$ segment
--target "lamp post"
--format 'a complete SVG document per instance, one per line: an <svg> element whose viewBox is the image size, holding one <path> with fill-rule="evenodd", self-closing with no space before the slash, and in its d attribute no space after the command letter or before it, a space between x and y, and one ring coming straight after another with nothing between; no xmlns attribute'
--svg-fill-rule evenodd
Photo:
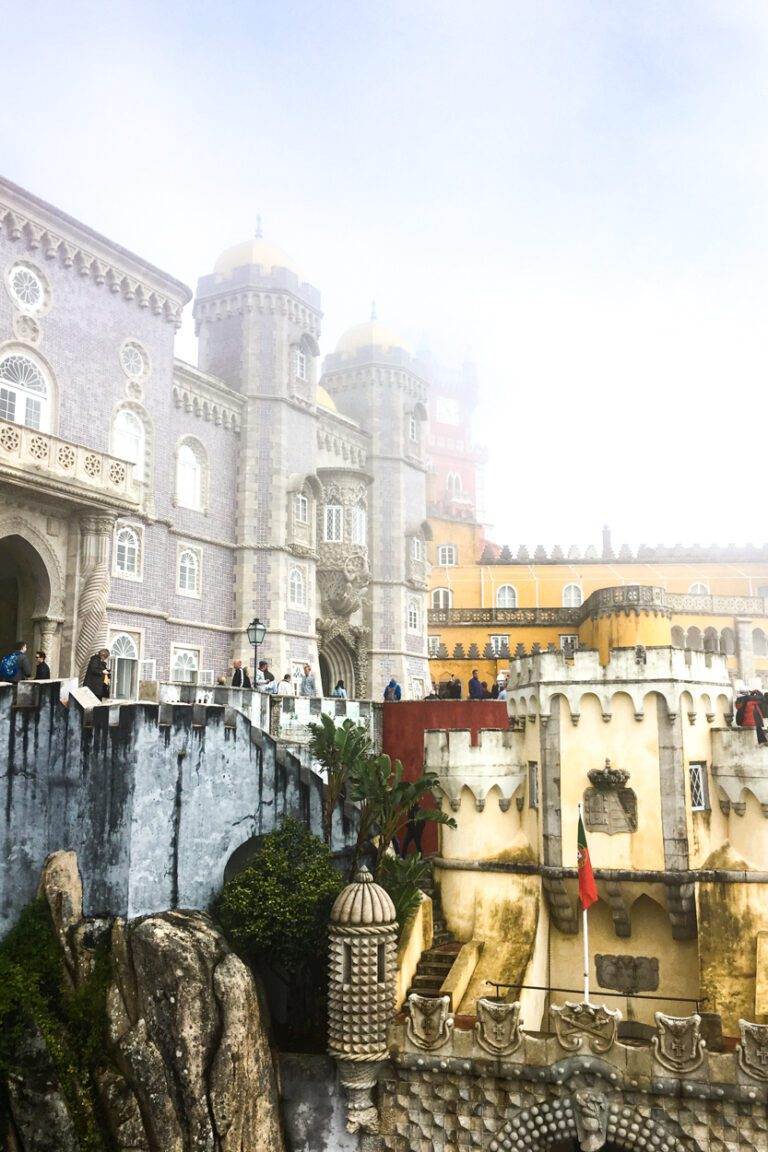
<svg viewBox="0 0 768 1152"><path fill-rule="evenodd" d="M251 622L246 629L249 642L254 647L254 680L253 684L254 690L256 689L258 674L258 646L263 642L267 632L266 625L256 617Z"/></svg>

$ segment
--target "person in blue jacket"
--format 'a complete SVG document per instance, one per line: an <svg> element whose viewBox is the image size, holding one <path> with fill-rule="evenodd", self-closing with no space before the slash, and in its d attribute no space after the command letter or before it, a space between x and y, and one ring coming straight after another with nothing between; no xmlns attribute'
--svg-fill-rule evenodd
<svg viewBox="0 0 768 1152"><path fill-rule="evenodd" d="M384 701L400 701L402 695L400 685L393 676L384 690Z"/></svg>

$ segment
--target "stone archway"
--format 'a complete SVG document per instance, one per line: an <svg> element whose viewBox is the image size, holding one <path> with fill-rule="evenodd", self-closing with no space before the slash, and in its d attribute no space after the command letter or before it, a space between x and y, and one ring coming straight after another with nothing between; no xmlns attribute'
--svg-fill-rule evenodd
<svg viewBox="0 0 768 1152"><path fill-rule="evenodd" d="M534 1149L550 1152L633 1152L648 1148L656 1152L699 1152L698 1147L690 1138L683 1136L677 1125L667 1118L660 1118L656 1108L651 1116L625 1104L619 1099L607 1099L598 1088L578 1088L562 1098L542 1101L531 1107L522 1109L506 1123L489 1144L489 1152L529 1152Z"/></svg>
<svg viewBox="0 0 768 1152"><path fill-rule="evenodd" d="M47 620L51 611L55 590L52 586L52 574L41 553L25 536L14 532L3 534L0 524L0 653L7 653L17 641L25 640L31 653L41 641L41 622Z"/></svg>

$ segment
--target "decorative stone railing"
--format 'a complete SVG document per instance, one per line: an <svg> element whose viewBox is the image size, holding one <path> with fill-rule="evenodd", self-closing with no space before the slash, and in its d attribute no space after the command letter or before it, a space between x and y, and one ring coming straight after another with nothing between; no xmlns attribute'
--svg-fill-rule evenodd
<svg viewBox="0 0 768 1152"><path fill-rule="evenodd" d="M481 623L519 625L555 625L577 627L582 618L582 608L524 608L512 609L490 608L457 608L455 609L430 609L428 615L428 624L433 625L472 624Z"/></svg>
<svg viewBox="0 0 768 1152"><path fill-rule="evenodd" d="M666 602L672 611L677 613L708 614L732 616L741 615L766 615L766 600L761 597L735 597L669 593L665 593Z"/></svg>
<svg viewBox="0 0 768 1152"><path fill-rule="evenodd" d="M27 478L39 488L41 481L63 491L86 494L90 503L113 504L117 502L137 507L141 499L141 487L135 481L133 464L88 447L63 440L49 434L10 422L0 421L0 467L5 471L10 470L21 478Z"/></svg>

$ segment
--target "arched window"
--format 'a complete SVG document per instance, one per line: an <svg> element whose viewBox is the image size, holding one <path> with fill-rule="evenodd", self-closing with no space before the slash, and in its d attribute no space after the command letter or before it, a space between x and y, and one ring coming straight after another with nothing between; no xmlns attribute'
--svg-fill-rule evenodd
<svg viewBox="0 0 768 1152"><path fill-rule="evenodd" d="M680 626L673 626L671 630L671 641L673 647L681 649L685 647L685 632Z"/></svg>
<svg viewBox="0 0 768 1152"><path fill-rule="evenodd" d="M720 638L720 650L722 654L727 656L735 654L735 635L732 629L727 627L722 630Z"/></svg>
<svg viewBox="0 0 768 1152"><path fill-rule="evenodd" d="M456 546L452 544L441 544L437 550L437 563L441 566L455 566L458 562L458 556Z"/></svg>
<svg viewBox="0 0 768 1152"><path fill-rule="evenodd" d="M295 607L306 607L307 599L306 578L301 568L294 567L290 569L289 578L289 603Z"/></svg>
<svg viewBox="0 0 768 1152"><path fill-rule="evenodd" d="M446 479L446 489L449 497L456 499L461 498L463 489L461 478L459 474L455 472L448 472Z"/></svg>
<svg viewBox="0 0 768 1152"><path fill-rule="evenodd" d="M689 588L689 594L696 595L709 595L709 588L707 584L703 582L693 582Z"/></svg>
<svg viewBox="0 0 768 1152"><path fill-rule="evenodd" d="M192 549L183 549L179 555L178 582L179 591L189 594L197 594L199 590L199 570L200 566L198 553Z"/></svg>
<svg viewBox="0 0 768 1152"><path fill-rule="evenodd" d="M692 625L688 630L686 638L686 647L693 650L701 651L703 648L702 634L699 628Z"/></svg>
<svg viewBox="0 0 768 1152"><path fill-rule="evenodd" d="M199 650L188 648L174 647L172 654L171 677L173 681L188 683L196 683L198 678L198 671L200 655Z"/></svg>
<svg viewBox="0 0 768 1152"><path fill-rule="evenodd" d="M712 653L717 653L719 649L719 635L716 629L710 626L704 631L703 641L704 651Z"/></svg>
<svg viewBox="0 0 768 1152"><path fill-rule="evenodd" d="M450 609L452 605L452 593L450 589L443 587L432 590L432 607L435 609Z"/></svg>
<svg viewBox="0 0 768 1152"><path fill-rule="evenodd" d="M36 363L29 357L15 353L8 353L0 359L0 420L10 421L43 431L48 431L50 418L49 405L49 392L45 377Z"/></svg>
<svg viewBox="0 0 768 1152"><path fill-rule="evenodd" d="M420 614L418 604L416 600L412 599L408 601L407 612L407 626L409 631L414 632L418 632L420 627Z"/></svg>
<svg viewBox="0 0 768 1152"><path fill-rule="evenodd" d="M583 602L583 593L581 587L577 584L571 583L564 586L562 594L562 607L573 608L580 607Z"/></svg>
<svg viewBox="0 0 768 1152"><path fill-rule="evenodd" d="M111 662L111 696L121 699L133 699L136 695L138 672L138 651L134 641L128 634L120 634L113 639L110 646Z"/></svg>
<svg viewBox="0 0 768 1152"><path fill-rule="evenodd" d="M203 507L203 471L204 467L201 448L196 450L189 442L184 442L178 447L177 458L176 485L176 499L179 506L201 511Z"/></svg>
<svg viewBox="0 0 768 1152"><path fill-rule="evenodd" d="M139 535L133 528L125 526L117 529L115 540L115 570L119 575L128 576L136 576L139 572Z"/></svg>
<svg viewBox="0 0 768 1152"><path fill-rule="evenodd" d="M753 651L755 656L764 656L768 655L768 641L764 632L760 627L753 630Z"/></svg>
<svg viewBox="0 0 768 1152"><path fill-rule="evenodd" d="M496 594L496 608L502 608L515 609L517 606L517 592L513 585L505 584L499 587Z"/></svg>
<svg viewBox="0 0 768 1152"><path fill-rule="evenodd" d="M143 481L143 472L145 441L145 431L143 422L132 410L123 408L119 411L115 417L113 425L112 446L112 454L135 465L134 478L138 481Z"/></svg>

